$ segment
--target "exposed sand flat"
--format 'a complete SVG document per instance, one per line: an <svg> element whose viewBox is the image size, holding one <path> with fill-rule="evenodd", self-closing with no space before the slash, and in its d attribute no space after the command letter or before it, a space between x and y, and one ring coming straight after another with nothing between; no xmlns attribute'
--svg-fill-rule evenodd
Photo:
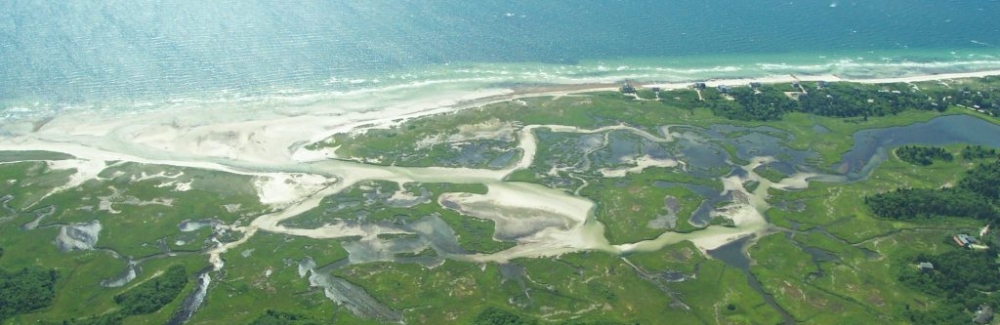
<svg viewBox="0 0 1000 325"><path fill-rule="evenodd" d="M702 252L718 248L728 243L744 237L760 233L767 229L767 222L756 208L747 204L736 204L725 208L722 212L715 213L726 217L734 222L735 227L710 226L697 232L685 233L667 232L652 240L614 246L619 252L646 251L656 251L668 245L687 240L691 241Z"/></svg>
<svg viewBox="0 0 1000 325"><path fill-rule="evenodd" d="M46 162L49 168L55 170L75 170L75 174L71 175L69 181L65 184L55 188L36 202L40 202L45 198L63 191L77 187L89 180L97 178L99 173L103 171L107 166L106 162L102 160L85 160L78 159L74 160L59 160Z"/></svg>
<svg viewBox="0 0 1000 325"><path fill-rule="evenodd" d="M662 167L671 168L676 167L681 164L677 160L669 159L657 159L647 156L642 156L624 162L626 163L636 165L633 167L615 169L609 168L604 168L597 171L605 177L616 178L624 177L630 173L640 173L647 168L656 167Z"/></svg>
<svg viewBox="0 0 1000 325"><path fill-rule="evenodd" d="M183 192L191 190L191 186L194 182L193 180L186 182L173 181L171 182L164 182L155 186L158 188L172 187L174 191Z"/></svg>
<svg viewBox="0 0 1000 325"><path fill-rule="evenodd" d="M11 144L48 143L77 144L121 153L138 154L143 157L173 155L226 159L254 163L276 164L294 162L293 158L318 158L307 155L297 156L293 153L306 144L324 139L335 133L346 132L366 124L381 126L395 124L408 117L447 112L478 99L509 94L511 90L488 89L461 93L432 94L401 100L392 96L379 97L359 96L336 101L321 101L308 103L286 102L286 106L242 108L218 107L205 108L195 104L165 108L161 110L106 116L99 112L79 111L57 116L37 130L25 129L18 123L0 124L0 134L10 134L0 138L0 150L15 150Z"/></svg>
<svg viewBox="0 0 1000 325"><path fill-rule="evenodd" d="M492 206L538 210L562 216L579 223L586 221L588 214L593 207L593 203L581 197L568 196L564 192L539 185L527 183L494 183L488 185L488 192L482 195L476 194L445 194L441 196L441 200L447 200L462 204L487 203Z"/></svg>
<svg viewBox="0 0 1000 325"><path fill-rule="evenodd" d="M254 184L262 204L275 205L281 205L291 203L316 192L320 189L328 186L336 181L321 176L295 173L272 173L266 176L259 176L255 179Z"/></svg>
<svg viewBox="0 0 1000 325"><path fill-rule="evenodd" d="M798 173L784 179L779 182L771 184L772 188L783 190L794 190L803 189L807 188L809 184L808 180L817 177L821 175L810 173Z"/></svg>
<svg viewBox="0 0 1000 325"><path fill-rule="evenodd" d="M99 238L99 234L103 227L97 219L87 223L77 223L59 226L59 232L55 240L58 247L63 251L82 250L90 250L94 248Z"/></svg>
<svg viewBox="0 0 1000 325"><path fill-rule="evenodd" d="M566 231L550 228L536 235L537 240L529 242L522 242L517 246L504 251L493 254L480 254L460 256L455 256L455 260L472 261L483 263L490 262L505 263L518 258L528 258L551 257L569 253L592 250L594 251L621 252L610 245L604 235L604 226L597 222L591 221Z"/></svg>
<svg viewBox="0 0 1000 325"><path fill-rule="evenodd" d="M97 147L82 143L69 143L29 138L0 138L0 151L15 151L38 150L58 152L74 155L78 160L95 161L124 161L145 164L153 164L213 170L242 175L250 175L254 174L242 169L219 163L212 159L196 156L177 155L167 152L152 153L141 150L136 150L131 146L122 146L116 141L107 141L105 148Z"/></svg>
<svg viewBox="0 0 1000 325"><path fill-rule="evenodd" d="M513 250L502 252L490 258L509 258L511 253L533 251L540 252L547 248L574 248L580 250L594 248L594 243L584 239L581 233L593 204L583 198L571 196L559 191L531 184L521 183L498 183L489 185L489 192L484 195L464 193L445 193L438 199L441 205L471 217L491 220L495 222L495 232L494 239L517 241L520 245Z"/></svg>
<svg viewBox="0 0 1000 325"><path fill-rule="evenodd" d="M132 182L139 182L147 180L163 178L170 179L175 179L183 175L183 172L179 172L175 174L169 175L164 171L154 174L150 175L145 172L141 172L140 175L134 175L130 178Z"/></svg>

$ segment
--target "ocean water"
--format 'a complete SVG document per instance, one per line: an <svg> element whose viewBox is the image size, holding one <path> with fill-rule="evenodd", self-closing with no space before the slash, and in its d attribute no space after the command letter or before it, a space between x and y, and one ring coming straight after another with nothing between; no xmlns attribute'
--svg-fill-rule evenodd
<svg viewBox="0 0 1000 325"><path fill-rule="evenodd" d="M781 0L693 0L461 1L457 0L287 1L220 0L216 1L144 0L44 1L8 0L0 2L0 118L7 119L48 114L68 109L140 109L183 100L240 101L382 89L416 88L424 92L531 84L574 83L623 80L673 81L786 74L836 74L851 77L874 77L1000 69L1000 0Z"/></svg>

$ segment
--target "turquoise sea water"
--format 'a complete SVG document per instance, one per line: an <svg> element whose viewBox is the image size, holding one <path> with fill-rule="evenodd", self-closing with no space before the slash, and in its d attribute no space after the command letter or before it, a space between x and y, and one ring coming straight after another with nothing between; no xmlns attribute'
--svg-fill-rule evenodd
<svg viewBox="0 0 1000 325"><path fill-rule="evenodd" d="M808 74L833 73L850 77L874 77L1000 69L1000 0L838 0L600 1L596 0L432 1L200 1L44 1L12 0L0 2L0 117L8 119L69 108L154 106L181 98L222 100L342 92L392 87L414 87L432 91L528 83L572 83L629 79L672 81L795 73Z"/></svg>

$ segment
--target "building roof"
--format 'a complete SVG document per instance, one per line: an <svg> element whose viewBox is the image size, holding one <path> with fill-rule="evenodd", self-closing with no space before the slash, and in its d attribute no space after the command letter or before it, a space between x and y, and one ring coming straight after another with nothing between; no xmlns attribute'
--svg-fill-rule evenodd
<svg viewBox="0 0 1000 325"><path fill-rule="evenodd" d="M965 247L967 247L976 242L976 240L972 237L966 234L957 234L953 236L954 241L960 246Z"/></svg>
<svg viewBox="0 0 1000 325"><path fill-rule="evenodd" d="M994 312L990 306L982 305L976 313L974 319L973 317L973 322L980 324L986 324L992 321L994 316Z"/></svg>

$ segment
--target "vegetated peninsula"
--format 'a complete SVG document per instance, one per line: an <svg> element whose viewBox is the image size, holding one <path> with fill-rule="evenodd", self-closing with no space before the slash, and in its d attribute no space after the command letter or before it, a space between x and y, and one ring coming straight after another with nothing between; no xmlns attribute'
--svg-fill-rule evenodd
<svg viewBox="0 0 1000 325"><path fill-rule="evenodd" d="M124 324L128 323L245 324L753 324L990 323L997 307L998 241L994 227L1000 205L1000 78L927 78L865 82L802 76L760 81L732 80L677 84L625 84L618 88L523 93L490 98L465 109L342 130L290 149L299 162L259 160L269 152L262 141L251 159L171 155L119 141L83 143L48 141L42 136L3 143L0 164L0 324ZM198 140L245 144L233 135Z"/></svg>

